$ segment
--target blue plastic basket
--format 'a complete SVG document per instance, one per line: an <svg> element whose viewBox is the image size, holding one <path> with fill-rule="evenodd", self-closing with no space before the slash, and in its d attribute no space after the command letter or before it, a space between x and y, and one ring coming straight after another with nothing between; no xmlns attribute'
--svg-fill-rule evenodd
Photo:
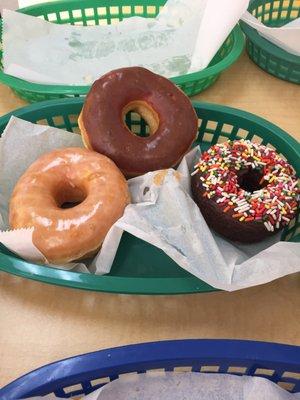
<svg viewBox="0 0 300 400"><path fill-rule="evenodd" d="M144 373L149 370L162 369L166 371L180 370L198 372L221 373L264 377L278 384L293 393L300 392L300 347L272 343L232 340L176 340L132 345L99 351L78 356L53 363L40 368L18 379L0 390L0 400L15 400L35 396L42 396L53 393L58 397L67 398L87 394L124 374L131 373Z"/></svg>

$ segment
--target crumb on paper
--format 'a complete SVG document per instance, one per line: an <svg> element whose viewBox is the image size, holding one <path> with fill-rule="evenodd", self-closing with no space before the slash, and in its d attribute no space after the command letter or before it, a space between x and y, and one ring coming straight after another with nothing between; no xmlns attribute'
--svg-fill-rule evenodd
<svg viewBox="0 0 300 400"><path fill-rule="evenodd" d="M162 171L158 171L154 176L153 179L153 183L158 186L161 186L163 183L166 176L168 172L168 170L160 170Z"/></svg>

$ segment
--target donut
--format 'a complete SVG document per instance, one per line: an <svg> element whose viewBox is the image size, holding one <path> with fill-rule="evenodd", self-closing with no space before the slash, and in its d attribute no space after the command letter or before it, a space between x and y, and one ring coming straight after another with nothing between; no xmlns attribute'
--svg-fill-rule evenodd
<svg viewBox="0 0 300 400"><path fill-rule="evenodd" d="M109 229L123 214L125 208L129 201L129 193L127 183L123 175L113 162L107 157L83 148L66 148L53 151L42 156L34 162L20 178L13 191L9 207L9 222L12 229L34 227L33 236L33 243L45 257L49 263L62 264L83 258L93 254L99 249Z"/></svg>
<svg viewBox="0 0 300 400"><path fill-rule="evenodd" d="M105 74L93 84L87 96L78 121L83 140L86 147L105 155L112 159L128 178L152 171L169 168L175 166L190 148L196 138L198 129L198 118L187 96L169 80L146 69L138 67L132 67L118 69ZM150 134L146 137L142 137L135 134L128 128L125 122L125 116L130 111L136 111L148 123Z"/></svg>
<svg viewBox="0 0 300 400"><path fill-rule="evenodd" d="M203 153L192 174L192 192L194 199L207 223L213 230L230 240L245 243L252 243L260 241L284 228L296 215L298 204L299 190L297 186L297 179L291 166L273 149L247 140L237 140L214 145L208 151Z"/></svg>

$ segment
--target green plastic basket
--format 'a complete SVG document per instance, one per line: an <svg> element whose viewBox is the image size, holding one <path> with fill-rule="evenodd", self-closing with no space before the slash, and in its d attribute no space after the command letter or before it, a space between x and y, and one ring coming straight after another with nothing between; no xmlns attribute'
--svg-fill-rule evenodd
<svg viewBox="0 0 300 400"><path fill-rule="evenodd" d="M73 25L101 25L112 24L132 16L155 17L167 0L64 0L54 2L36 5L18 10L19 12L30 15L43 18L54 23L63 24L69 23ZM199 72L176 77L172 79L188 96L192 96L202 91L212 85L217 79L221 72L227 68L237 60L241 53L244 47L244 38L239 26L236 26L226 40L208 67ZM71 97L76 97L86 95L91 86L50 85L36 84L25 81L3 73L3 69L1 66L0 73L0 81L6 85L11 87L20 97L29 102L34 102L58 98ZM2 52L0 55L2 60Z"/></svg>
<svg viewBox="0 0 300 400"><path fill-rule="evenodd" d="M300 84L300 56L293 55L282 49L261 36L256 30L241 21L240 25L246 36L246 47L249 57L261 68L270 74L293 83ZM279 27L299 17L300 17L300 0L251 0L248 11L266 25L273 27Z"/></svg>
<svg viewBox="0 0 300 400"><path fill-rule="evenodd" d="M101 276L64 271L28 263L10 253L4 248L0 249L0 269L9 273L36 280L57 285L96 291L138 294L177 294L215 291L212 287L186 272L175 263L161 250L143 241L125 233L122 238L110 275ZM201 144L201 149L206 149L213 144L230 139L245 138L275 147L294 167L299 177L300 174L300 144L281 129L267 121L250 113L235 109L218 105L203 103L193 103L199 119L199 135L196 143ZM0 133L3 131L11 115L36 123L46 124L78 133L77 119L83 104L83 98L77 99L64 99L48 101L31 105L20 109L0 118ZM300 221L293 220L284 233L284 240L300 241ZM145 121L137 119L137 114L129 114L127 123L135 133L145 134Z"/></svg>

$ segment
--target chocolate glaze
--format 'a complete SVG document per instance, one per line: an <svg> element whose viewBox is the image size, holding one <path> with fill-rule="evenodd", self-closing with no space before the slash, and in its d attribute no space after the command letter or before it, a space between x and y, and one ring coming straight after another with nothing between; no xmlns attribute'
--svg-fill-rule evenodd
<svg viewBox="0 0 300 400"><path fill-rule="evenodd" d="M188 97L169 80L140 67L132 67L115 70L103 76L95 82L86 98L81 117L81 123L84 128L88 144L92 149L111 158L127 176L139 175L150 171L168 168L176 165L190 148L197 135L197 117ZM159 117L159 125L157 130L154 134L147 137L140 137L134 134L127 128L122 119L122 111L127 104L137 100L144 101L154 109Z"/></svg>
<svg viewBox="0 0 300 400"><path fill-rule="evenodd" d="M201 174L198 173L192 177L192 191L193 197L209 227L219 234L230 240L245 243L253 243L261 241L279 231L276 228L273 233L264 228L263 222L257 221L243 222L231 216L235 213L232 209L225 213L219 204L212 199L203 196L205 190L200 179Z"/></svg>

